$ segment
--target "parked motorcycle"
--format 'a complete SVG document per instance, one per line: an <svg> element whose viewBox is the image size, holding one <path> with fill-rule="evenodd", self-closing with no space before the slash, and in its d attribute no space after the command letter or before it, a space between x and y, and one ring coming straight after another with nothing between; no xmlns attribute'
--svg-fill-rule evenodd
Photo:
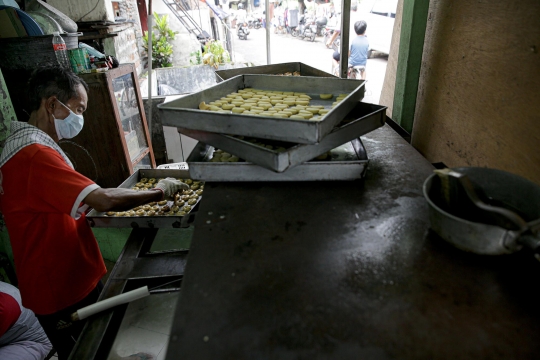
<svg viewBox="0 0 540 360"><path fill-rule="evenodd" d="M324 30L323 37L324 35L323 42L327 48L331 48L331 44L327 44L332 37L335 31L335 30L328 27L325 27Z"/></svg>
<svg viewBox="0 0 540 360"><path fill-rule="evenodd" d="M262 19L260 18L255 18L255 20L253 22L253 27L256 29L260 29L262 26Z"/></svg>
<svg viewBox="0 0 540 360"><path fill-rule="evenodd" d="M298 36L302 39L307 39L313 42L314 41L316 36L317 26L316 22L314 18L305 18L303 23L300 27L300 31Z"/></svg>
<svg viewBox="0 0 540 360"><path fill-rule="evenodd" d="M316 35L319 36L323 36L325 27L328 21L326 17L320 17L322 18L317 18L316 21L317 28L316 29Z"/></svg>
<svg viewBox="0 0 540 360"><path fill-rule="evenodd" d="M285 34L287 33L287 29L284 18L281 16L280 15L277 19L277 24L274 25L274 33L277 34Z"/></svg>
<svg viewBox="0 0 540 360"><path fill-rule="evenodd" d="M240 24L237 27L237 34L240 40L247 40L247 36L250 32L248 28L248 24L245 22Z"/></svg>
<svg viewBox="0 0 540 360"><path fill-rule="evenodd" d="M340 49L340 35L338 35L338 36L331 45L331 46L335 51L339 51Z"/></svg>
<svg viewBox="0 0 540 360"><path fill-rule="evenodd" d="M290 26L289 31L293 37L297 37L302 33L303 33L305 25L305 20L304 15L301 15L298 20L298 24L297 26L291 27Z"/></svg>
<svg viewBox="0 0 540 360"><path fill-rule="evenodd" d="M262 27L262 19L260 18L256 18L249 16L247 21L247 25L249 29L256 28L254 29L258 29Z"/></svg>

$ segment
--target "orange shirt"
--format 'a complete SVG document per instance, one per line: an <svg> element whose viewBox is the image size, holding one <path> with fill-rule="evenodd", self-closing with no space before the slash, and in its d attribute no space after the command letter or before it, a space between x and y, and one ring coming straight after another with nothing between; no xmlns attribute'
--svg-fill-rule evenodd
<svg viewBox="0 0 540 360"><path fill-rule="evenodd" d="M83 199L99 186L67 165L61 155L56 151L46 146L35 144L24 147L1 167L4 194L0 196L0 210L4 216L11 242L23 305L40 315L51 314L79 302L91 292L105 273L106 269L97 243L84 215L76 213Z"/></svg>

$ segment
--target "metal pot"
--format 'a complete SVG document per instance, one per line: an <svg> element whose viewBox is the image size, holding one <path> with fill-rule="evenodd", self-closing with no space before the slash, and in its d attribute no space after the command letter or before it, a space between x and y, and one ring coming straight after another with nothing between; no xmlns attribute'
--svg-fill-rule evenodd
<svg viewBox="0 0 540 360"><path fill-rule="evenodd" d="M424 195L429 205L429 212L431 227L438 235L459 249L479 254L490 255L496 255L512 253L519 250L525 245L538 251L540 224L540 186L519 176L501 170L473 167L451 169L466 175L485 192L487 196L515 212L521 216L527 224L527 232L508 230L498 226L471 221L451 214L442 209L438 204L441 191L441 182L434 173L426 179L423 188Z"/></svg>

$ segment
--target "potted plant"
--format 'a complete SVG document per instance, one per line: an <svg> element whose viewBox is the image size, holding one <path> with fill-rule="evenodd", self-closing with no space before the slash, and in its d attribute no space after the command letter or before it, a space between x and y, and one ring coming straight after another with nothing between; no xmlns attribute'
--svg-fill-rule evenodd
<svg viewBox="0 0 540 360"><path fill-rule="evenodd" d="M168 24L168 15L165 14L160 16L154 11L154 18L155 22L152 33L152 68L172 67L173 55L173 45L169 42L174 39L177 33L170 28ZM144 50L148 55L148 31L145 31L143 38L143 46Z"/></svg>
<svg viewBox="0 0 540 360"><path fill-rule="evenodd" d="M212 66L217 69L221 63L222 64L227 63L231 61L229 52L223 47L222 43L216 40L209 40L204 46L204 52L197 51L189 54L195 58L189 60L192 65L204 64Z"/></svg>

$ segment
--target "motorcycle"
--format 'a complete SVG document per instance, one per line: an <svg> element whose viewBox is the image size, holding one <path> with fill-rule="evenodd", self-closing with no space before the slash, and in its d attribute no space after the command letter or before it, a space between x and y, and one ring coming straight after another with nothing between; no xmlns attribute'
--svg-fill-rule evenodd
<svg viewBox="0 0 540 360"><path fill-rule="evenodd" d="M365 71L365 65L360 65L356 66L349 66L347 74L347 78L350 79L363 79Z"/></svg>
<svg viewBox="0 0 540 360"><path fill-rule="evenodd" d="M277 34L285 34L287 33L287 29L284 18L281 16L280 15L277 19L276 24L274 24L274 33Z"/></svg>
<svg viewBox="0 0 540 360"><path fill-rule="evenodd" d="M338 35L338 36L331 45L332 48L336 51L340 51L340 35Z"/></svg>
<svg viewBox="0 0 540 360"><path fill-rule="evenodd" d="M247 19L247 25L249 29L252 29L254 27L253 22L254 24L254 19L250 16L248 16Z"/></svg>
<svg viewBox="0 0 540 360"><path fill-rule="evenodd" d="M289 31L293 37L297 37L304 32L305 24L305 20L304 15L301 15L298 20L298 25L293 27L291 27L290 26Z"/></svg>
<svg viewBox="0 0 540 360"><path fill-rule="evenodd" d="M316 36L317 26L316 22L313 18L310 18L306 19L302 19L300 22L300 31L298 35L301 39L305 39L305 38L313 42L314 41Z"/></svg>
<svg viewBox="0 0 540 360"><path fill-rule="evenodd" d="M247 36L250 32L248 28L248 24L245 22L238 25L238 27L237 34L240 40L247 40Z"/></svg>
<svg viewBox="0 0 540 360"><path fill-rule="evenodd" d="M335 31L335 30L328 27L325 27L324 30L323 37L324 35L323 42L327 48L331 48L331 44L326 45L332 37Z"/></svg>
<svg viewBox="0 0 540 360"><path fill-rule="evenodd" d="M326 17L316 18L316 26L317 24L316 31L316 35L319 36L323 36L325 28L326 25L328 21Z"/></svg>
<svg viewBox="0 0 540 360"><path fill-rule="evenodd" d="M253 20L253 27L256 29L260 29L262 26L262 19L258 18L255 18L254 22Z"/></svg>
<svg viewBox="0 0 540 360"><path fill-rule="evenodd" d="M262 19L260 18L254 18L250 16L251 17L248 17L247 25L249 29L256 28L254 29L258 29L262 27Z"/></svg>

